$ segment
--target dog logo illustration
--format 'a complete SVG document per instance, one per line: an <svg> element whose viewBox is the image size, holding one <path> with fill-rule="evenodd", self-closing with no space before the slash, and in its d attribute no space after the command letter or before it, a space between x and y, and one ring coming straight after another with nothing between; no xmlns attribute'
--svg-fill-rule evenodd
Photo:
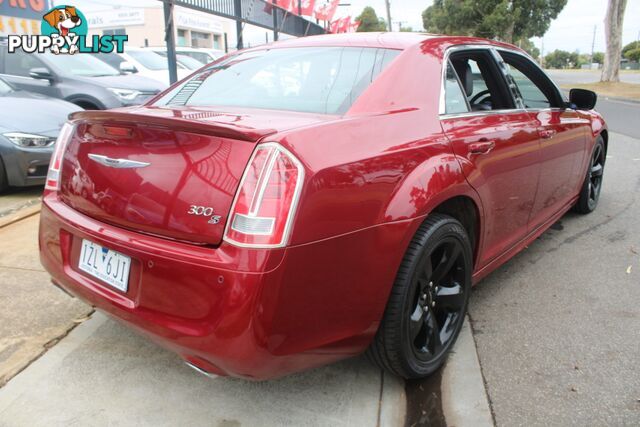
<svg viewBox="0 0 640 427"><path fill-rule="evenodd" d="M66 40L76 40L74 36L86 35L86 26L85 21L76 7L70 6L60 6L52 9L43 16L42 33L54 37L58 36ZM55 54L65 53L74 54L79 51L78 43L73 43L65 42L69 46L62 47L58 44L53 44L50 51ZM48 29L44 28L46 23L50 28Z"/></svg>
<svg viewBox="0 0 640 427"><path fill-rule="evenodd" d="M88 21L83 14L77 7L69 5L58 5L48 11L42 18L40 30L40 34L22 35L12 34L8 35L8 53L14 53L16 49L20 49L26 53L42 53L49 51L54 54L101 53L122 53L128 38L127 34L109 35L88 34Z"/></svg>

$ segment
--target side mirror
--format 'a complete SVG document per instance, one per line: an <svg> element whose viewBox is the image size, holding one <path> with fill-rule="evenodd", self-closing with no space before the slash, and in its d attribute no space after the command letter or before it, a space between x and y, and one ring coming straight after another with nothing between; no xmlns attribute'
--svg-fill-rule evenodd
<svg viewBox="0 0 640 427"><path fill-rule="evenodd" d="M127 61L124 61L119 64L119 70L123 73L137 73L138 71L136 67L131 63Z"/></svg>
<svg viewBox="0 0 640 427"><path fill-rule="evenodd" d="M575 105L576 109L583 110L591 110L595 107L597 100L597 94L593 91L582 89L574 89L576 88L570 90L569 98L571 103Z"/></svg>
<svg viewBox="0 0 640 427"><path fill-rule="evenodd" d="M29 74L32 78L52 81L53 80L53 76L51 72L47 68L41 67L36 67L38 68L34 68L30 69Z"/></svg>

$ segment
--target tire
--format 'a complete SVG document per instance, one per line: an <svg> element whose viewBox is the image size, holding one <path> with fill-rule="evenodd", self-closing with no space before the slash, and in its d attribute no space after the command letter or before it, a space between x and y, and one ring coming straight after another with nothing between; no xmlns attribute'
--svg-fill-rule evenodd
<svg viewBox="0 0 640 427"><path fill-rule="evenodd" d="M4 165L3 161L0 157L0 193L4 192L8 187L8 181L5 168Z"/></svg>
<svg viewBox="0 0 640 427"><path fill-rule="evenodd" d="M438 369L445 362L448 352L454 344L464 321L469 299L473 264L471 242L463 226L454 218L441 214L431 214L417 231L408 248L401 264L384 313L382 321L374 339L367 351L368 358L381 368L392 374L408 379L426 377Z"/></svg>
<svg viewBox="0 0 640 427"><path fill-rule="evenodd" d="M581 214L587 214L593 212L597 207L602 187L604 169L606 158L606 152L603 138L598 135L592 151L591 158L585 179L582 186L578 200L574 206L574 211Z"/></svg>

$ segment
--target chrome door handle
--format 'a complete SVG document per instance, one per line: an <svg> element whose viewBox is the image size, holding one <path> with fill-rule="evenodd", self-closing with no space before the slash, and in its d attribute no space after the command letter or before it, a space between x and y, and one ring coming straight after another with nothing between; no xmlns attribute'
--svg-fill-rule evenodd
<svg viewBox="0 0 640 427"><path fill-rule="evenodd" d="M555 130L551 129L548 129L540 131L540 137L543 139L550 139L555 136L557 132Z"/></svg>
<svg viewBox="0 0 640 427"><path fill-rule="evenodd" d="M481 141L479 142L470 144L469 147L469 153L472 154L485 154L490 152L495 146L495 141Z"/></svg>

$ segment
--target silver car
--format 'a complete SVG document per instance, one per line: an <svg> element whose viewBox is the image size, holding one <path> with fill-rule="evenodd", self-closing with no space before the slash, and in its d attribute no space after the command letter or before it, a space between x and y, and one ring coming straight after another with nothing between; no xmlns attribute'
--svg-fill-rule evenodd
<svg viewBox="0 0 640 427"><path fill-rule="evenodd" d="M66 121L69 114L83 109L74 104L31 92L16 90L4 80L0 79L0 143L0 192L4 191L8 186L21 186L40 185L44 184L53 147L62 124Z"/></svg>

